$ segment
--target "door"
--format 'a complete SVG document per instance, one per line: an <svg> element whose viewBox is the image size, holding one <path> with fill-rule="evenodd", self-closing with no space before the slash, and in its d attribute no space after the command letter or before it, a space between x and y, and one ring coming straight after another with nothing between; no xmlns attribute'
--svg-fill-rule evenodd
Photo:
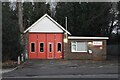
<svg viewBox="0 0 120 80"><path fill-rule="evenodd" d="M54 44L51 42L48 43L47 55L47 59L53 59L54 57Z"/></svg>
<svg viewBox="0 0 120 80"><path fill-rule="evenodd" d="M37 45L38 50L37 53L38 51L37 55L38 54L37 58L40 59L46 59L47 58L47 54L46 47L47 49L46 42L46 34L42 33L37 35L39 36L37 37L38 39L37 40L38 42Z"/></svg>
<svg viewBox="0 0 120 80"><path fill-rule="evenodd" d="M29 36L29 43L28 48L29 46L28 50L29 54L28 55L29 59L33 59L37 58L37 38L36 34L30 33Z"/></svg>
<svg viewBox="0 0 120 80"><path fill-rule="evenodd" d="M55 57L56 59L60 59L64 57L63 50L63 46L64 48L63 43L63 34L56 34L55 47L56 48L55 51Z"/></svg>
<svg viewBox="0 0 120 80"><path fill-rule="evenodd" d="M53 34L48 34L46 35L47 43L46 41L47 47L47 59L54 59L55 49L55 35Z"/></svg>
<svg viewBox="0 0 120 80"><path fill-rule="evenodd" d="M63 58L64 54L63 56L63 34L47 33L49 34L45 33L47 34L43 33L39 33L35 34L36 33L30 33L29 38L29 43L28 50L29 48L29 52L28 56L29 54L29 59L59 59Z"/></svg>

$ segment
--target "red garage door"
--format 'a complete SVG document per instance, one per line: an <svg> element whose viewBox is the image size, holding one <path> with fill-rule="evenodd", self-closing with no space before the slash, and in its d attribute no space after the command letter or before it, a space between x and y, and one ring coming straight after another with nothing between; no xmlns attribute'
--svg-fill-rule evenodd
<svg viewBox="0 0 120 80"><path fill-rule="evenodd" d="M63 34L54 34L48 33L50 34L46 34L42 33L44 34L40 33L41 34L30 33L29 36L29 43L28 47L29 51L28 56L29 54L29 59L61 59L63 56L62 57L63 53Z"/></svg>

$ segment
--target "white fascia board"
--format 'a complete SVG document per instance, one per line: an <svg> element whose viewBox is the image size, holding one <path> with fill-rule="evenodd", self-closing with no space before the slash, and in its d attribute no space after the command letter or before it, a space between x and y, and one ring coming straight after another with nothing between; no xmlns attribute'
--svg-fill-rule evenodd
<svg viewBox="0 0 120 80"><path fill-rule="evenodd" d="M41 33L62 33L64 32L60 32L54 31L55 32L51 31L28 31L30 32Z"/></svg>
<svg viewBox="0 0 120 80"><path fill-rule="evenodd" d="M66 32L70 35L72 34L65 29L53 19L48 15L47 16L50 20L51 18L51 22L52 21L57 25L63 30Z"/></svg>
<svg viewBox="0 0 120 80"><path fill-rule="evenodd" d="M68 39L109 39L109 37L78 37L72 36L68 36Z"/></svg>

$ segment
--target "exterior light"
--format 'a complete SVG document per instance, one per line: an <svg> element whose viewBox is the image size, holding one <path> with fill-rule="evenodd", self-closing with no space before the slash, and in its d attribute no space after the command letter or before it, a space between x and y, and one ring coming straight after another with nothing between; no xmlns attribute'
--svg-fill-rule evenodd
<svg viewBox="0 0 120 80"><path fill-rule="evenodd" d="M68 43L68 39L66 38L64 38L64 43Z"/></svg>
<svg viewBox="0 0 120 80"><path fill-rule="evenodd" d="M93 42L88 42L88 45L91 45L92 43Z"/></svg>
<svg viewBox="0 0 120 80"><path fill-rule="evenodd" d="M64 33L64 43L68 43L68 37L67 33Z"/></svg>

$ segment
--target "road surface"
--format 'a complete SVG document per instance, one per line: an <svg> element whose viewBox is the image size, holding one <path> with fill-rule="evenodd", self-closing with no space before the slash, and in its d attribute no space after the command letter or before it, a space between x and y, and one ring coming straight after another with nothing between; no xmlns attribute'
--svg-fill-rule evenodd
<svg viewBox="0 0 120 80"><path fill-rule="evenodd" d="M12 79L18 78L16 79L23 78L117 78L119 77L118 72L118 62L116 61L89 61L73 60L28 60L28 61L21 65L16 69L10 72L2 74L3 80L8 79L10 79L14 78Z"/></svg>

